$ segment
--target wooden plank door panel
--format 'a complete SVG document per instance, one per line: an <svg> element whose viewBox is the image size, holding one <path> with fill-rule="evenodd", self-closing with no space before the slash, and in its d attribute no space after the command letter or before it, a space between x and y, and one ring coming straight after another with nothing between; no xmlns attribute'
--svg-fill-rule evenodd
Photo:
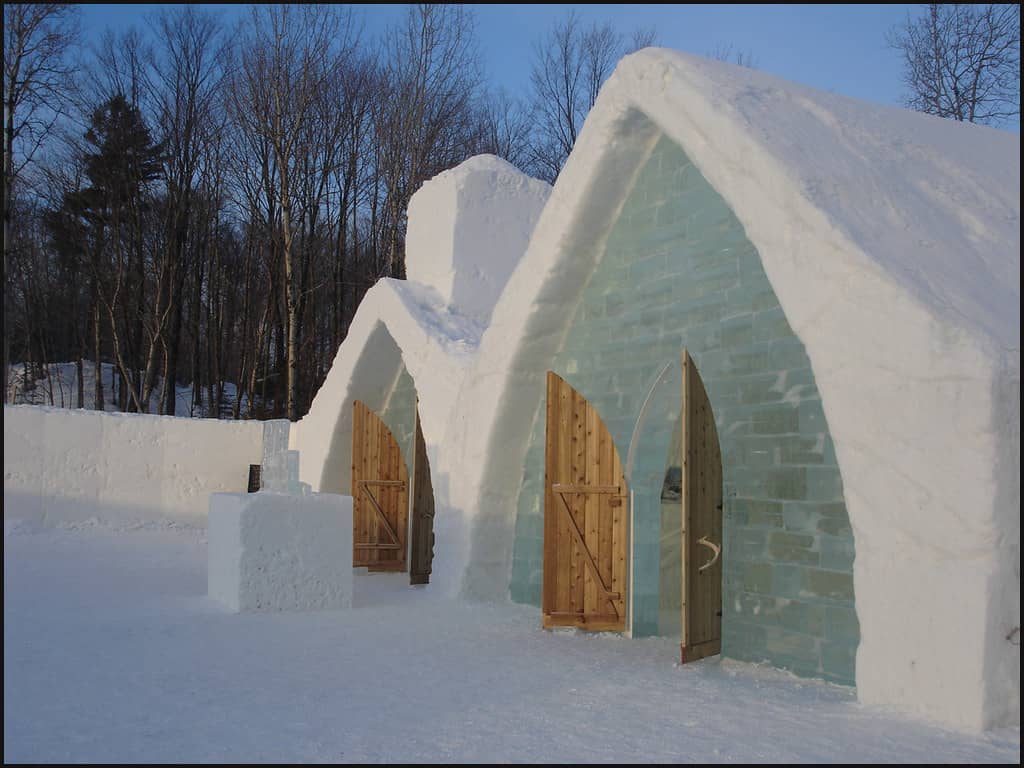
<svg viewBox="0 0 1024 768"><path fill-rule="evenodd" d="M406 571L406 559L408 503L408 475L397 441L382 420L361 401L355 401L353 407L352 485L353 505L353 567L365 567L374 571Z"/></svg>
<svg viewBox="0 0 1024 768"><path fill-rule="evenodd" d="M628 510L626 484L619 456L605 424L587 400L553 372L548 372L545 450L543 602L543 627L569 626L592 630L624 631L626 618L626 558Z"/></svg>
<svg viewBox="0 0 1024 768"><path fill-rule="evenodd" d="M417 410L416 416L413 497L411 540L410 584L427 584L432 570L432 563L434 552L434 538L433 527L435 511L429 464Z"/></svg>
<svg viewBox="0 0 1024 768"><path fill-rule="evenodd" d="M682 626L681 659L684 663L720 653L721 647L722 581L722 511L723 503L721 455L715 422L709 399L694 361L684 349L683 356L683 463L681 495L683 528L682 555Z"/></svg>

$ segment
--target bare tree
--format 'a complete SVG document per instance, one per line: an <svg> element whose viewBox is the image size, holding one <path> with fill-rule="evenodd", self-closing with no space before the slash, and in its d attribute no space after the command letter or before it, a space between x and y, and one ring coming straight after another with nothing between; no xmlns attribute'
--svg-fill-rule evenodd
<svg viewBox="0 0 1024 768"><path fill-rule="evenodd" d="M902 54L905 68L904 81L909 90L906 106L926 113L962 121L1000 126L1020 117L1020 5L929 4L925 13L915 19L909 16L902 26L889 30L888 44Z"/></svg>
<svg viewBox="0 0 1024 768"><path fill-rule="evenodd" d="M473 18L463 6L419 3L408 8L404 21L389 32L385 48L382 89L375 116L375 135L379 159L378 167L385 195L381 228L384 263L381 271L393 277L405 278L404 247L405 215L410 198L422 182L468 156L467 139L473 132L473 107L480 82L478 57Z"/></svg>
<svg viewBox="0 0 1024 768"><path fill-rule="evenodd" d="M757 69L757 62L751 52L738 49L734 49L733 44L723 44L719 43L708 55L708 57L722 62L733 63L739 66L753 69Z"/></svg>
<svg viewBox="0 0 1024 768"><path fill-rule="evenodd" d="M534 172L542 178L553 183L572 149L584 119L591 106L583 95L584 84L581 22L576 12L572 11L543 40L534 44L534 60L531 75L533 102L536 118L536 144L534 148Z"/></svg>
<svg viewBox="0 0 1024 768"><path fill-rule="evenodd" d="M541 40L535 43L531 78L535 133L531 172L548 182L554 182L572 149L586 117L595 102L600 89L612 72L619 59L625 54L654 44L656 35L652 30L636 30L628 43L622 34L608 23L592 25L585 29L577 12L573 10Z"/></svg>
<svg viewBox="0 0 1024 768"><path fill-rule="evenodd" d="M328 5L278 5L274 6L254 6L252 29L242 45L237 76L231 87L231 109L235 120L242 130L265 141L270 153L264 175L267 182L268 205L273 205L279 218L270 220L280 233L285 311L286 405L288 419L297 420L297 402L301 265L296 263L295 236L301 219L296 216L306 147L302 142L308 135L308 123L316 119L318 104L342 61L350 55L355 44L350 14Z"/></svg>
<svg viewBox="0 0 1024 768"><path fill-rule="evenodd" d="M200 159L208 144L220 133L217 129L222 73L222 27L214 16L192 5L172 10L163 10L153 22L161 55L155 68L154 87L158 118L166 148L166 235L161 255L155 269L155 300L145 324L148 344L141 396L142 403L148 404L153 387L158 353L163 360L164 390L158 409L173 416L176 408L175 384L178 376L185 280L189 269L189 237L195 228L194 193L198 182Z"/></svg>
<svg viewBox="0 0 1024 768"><path fill-rule="evenodd" d="M512 97L504 88L490 94L481 109L478 143L475 152L493 154L504 159L521 170L529 169L531 161L533 120L528 107L518 99Z"/></svg>
<svg viewBox="0 0 1024 768"><path fill-rule="evenodd" d="M3 286L6 307L9 236L12 225L12 207L15 188L27 166L32 163L65 108L72 70L68 62L68 54L77 41L77 8L66 4L33 4L9 3L4 5L4 100L3 221L4 239ZM4 403L7 398L9 338L5 321L3 339L3 373Z"/></svg>
<svg viewBox="0 0 1024 768"><path fill-rule="evenodd" d="M644 48L658 45L657 31L653 28L636 28L633 32L629 46L626 53L636 52Z"/></svg>

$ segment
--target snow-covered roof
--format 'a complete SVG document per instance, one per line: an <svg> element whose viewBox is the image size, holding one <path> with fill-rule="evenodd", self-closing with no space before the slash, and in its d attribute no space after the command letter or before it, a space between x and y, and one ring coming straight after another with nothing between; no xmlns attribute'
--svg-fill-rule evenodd
<svg viewBox="0 0 1024 768"><path fill-rule="evenodd" d="M474 540L505 540L505 550L471 554L464 589L473 593L497 561L510 567L516 499L531 420L543 394L542 382L618 212L652 147L663 135L678 144L735 213L756 249L789 322L808 353L834 441L856 541L855 587L862 632L856 678L865 700L898 704L950 721L976 723L1006 714L981 702L993 692L967 679L1019 678L1019 658L995 643L984 673L972 662L950 674L947 660L965 656L964 637L934 632L937 625L961 623L966 603L977 608L977 632L996 634L995 624L1019 624L1019 576L1014 590L1012 564L1019 555L1019 357L1020 307L1019 136L825 93L760 72L666 50L648 49L624 58L599 95L526 249L495 310L459 403L475 417L460 437L466 457L487 456L486 464L457 505L476 512ZM946 580L975 587L994 572L1005 588L975 591L969 601L937 593L935 563L942 563ZM891 639L899 634L905 642L894 652Z"/></svg>
<svg viewBox="0 0 1024 768"><path fill-rule="evenodd" d="M424 433L436 441L444 433L445 421L483 330L478 319L454 314L433 288L406 281L382 279L366 293L331 367L306 416L291 427L290 444L301 447L301 472L314 488L323 492L350 493L352 401L360 399L376 410L384 407L388 394L403 366L407 369L427 407L420 409Z"/></svg>

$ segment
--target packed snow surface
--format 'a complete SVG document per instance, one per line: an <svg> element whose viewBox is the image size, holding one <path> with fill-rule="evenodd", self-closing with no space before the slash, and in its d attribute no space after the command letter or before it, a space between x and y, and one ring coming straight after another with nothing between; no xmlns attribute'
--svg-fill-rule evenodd
<svg viewBox="0 0 1024 768"><path fill-rule="evenodd" d="M542 631L537 610L526 606L443 601L391 574L357 575L353 610L306 613L232 614L206 596L206 545L202 528L152 526L128 532L101 526L32 532L8 522L4 546L4 759L9 762L357 762L390 763L537 762L1020 763L1019 727L972 736L858 705L850 689L790 677L758 667L713 659L680 668L674 665L678 647L668 639L630 640L617 635Z"/></svg>

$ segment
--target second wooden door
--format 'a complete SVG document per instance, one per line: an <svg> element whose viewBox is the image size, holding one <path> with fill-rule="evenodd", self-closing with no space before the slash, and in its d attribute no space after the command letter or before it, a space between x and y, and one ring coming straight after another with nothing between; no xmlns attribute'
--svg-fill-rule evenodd
<svg viewBox="0 0 1024 768"><path fill-rule="evenodd" d="M360 401L354 401L353 421L352 472L353 518L353 566L380 571L406 571L408 503L408 473L397 442L389 429L377 415Z"/></svg>
<svg viewBox="0 0 1024 768"><path fill-rule="evenodd" d="M721 454L713 412L700 375L692 358L683 351L682 421L683 459L681 494L683 528L682 553L682 626L681 659L684 663L720 653L721 646L722 588L722 524L723 494Z"/></svg>
<svg viewBox="0 0 1024 768"><path fill-rule="evenodd" d="M618 453L604 422L585 398L553 372L548 372L547 383L543 572L543 627L569 626L592 630L624 631L626 627L627 567L626 555L629 513L626 483Z"/></svg>

